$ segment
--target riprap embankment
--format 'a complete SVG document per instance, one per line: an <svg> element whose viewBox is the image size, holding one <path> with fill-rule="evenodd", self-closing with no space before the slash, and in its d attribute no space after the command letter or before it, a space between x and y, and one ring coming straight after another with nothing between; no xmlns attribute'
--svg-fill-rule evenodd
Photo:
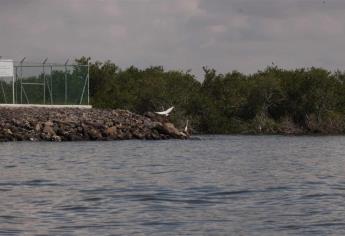
<svg viewBox="0 0 345 236"><path fill-rule="evenodd" d="M184 139L188 138L188 134L180 131L166 118L157 116L150 112L145 116L135 114L126 110L94 109L58 108L22 108L0 108L0 141L71 141L104 140L144 139L154 140L175 138L180 139Z"/></svg>

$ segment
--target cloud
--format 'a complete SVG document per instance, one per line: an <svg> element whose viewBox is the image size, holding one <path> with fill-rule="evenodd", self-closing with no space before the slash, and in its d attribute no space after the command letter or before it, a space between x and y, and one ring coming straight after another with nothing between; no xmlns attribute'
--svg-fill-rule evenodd
<svg viewBox="0 0 345 236"><path fill-rule="evenodd" d="M110 59L124 67L131 65L142 67L153 65L162 65L169 69L190 69L202 79L202 66L207 65L224 72L236 69L245 72L250 73L269 65L273 62L284 67L292 68L306 66L321 66L331 69L344 68L345 55L342 50L345 39L345 1L341 0L263 0L150 0L67 0L53 1L39 0L33 1L5 0L0 2L0 24L1 34L0 55L16 59L26 56L28 60L39 61L46 57L51 61L61 62L70 57L90 56L96 60Z"/></svg>

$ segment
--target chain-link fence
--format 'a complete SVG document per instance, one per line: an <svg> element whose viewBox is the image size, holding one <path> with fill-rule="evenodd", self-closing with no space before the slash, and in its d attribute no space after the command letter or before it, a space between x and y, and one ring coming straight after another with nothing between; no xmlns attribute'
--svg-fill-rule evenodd
<svg viewBox="0 0 345 236"><path fill-rule="evenodd" d="M66 64L48 63L46 60L41 63L34 63L22 61L14 63L14 78L4 77L0 78L0 103L31 104L56 105L89 105L89 65L69 64L67 60Z"/></svg>

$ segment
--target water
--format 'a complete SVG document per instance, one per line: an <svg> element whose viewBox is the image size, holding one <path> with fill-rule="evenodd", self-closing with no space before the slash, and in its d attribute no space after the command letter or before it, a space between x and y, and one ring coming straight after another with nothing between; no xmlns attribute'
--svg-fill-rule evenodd
<svg viewBox="0 0 345 236"><path fill-rule="evenodd" d="M345 137L293 137L271 136L201 136L199 140L177 141L129 141L107 142L43 143L0 143L0 235L327 235L345 235Z"/></svg>

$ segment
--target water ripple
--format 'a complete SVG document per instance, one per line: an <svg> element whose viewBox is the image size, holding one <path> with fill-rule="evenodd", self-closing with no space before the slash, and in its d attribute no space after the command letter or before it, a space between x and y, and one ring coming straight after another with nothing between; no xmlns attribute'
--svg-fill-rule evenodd
<svg viewBox="0 0 345 236"><path fill-rule="evenodd" d="M2 166L0 173L0 235L259 235L345 235L345 164L343 156L345 144L345 137L225 136L201 136L194 140L180 141L175 140L154 142L148 141L97 142L60 143L0 143Z"/></svg>

